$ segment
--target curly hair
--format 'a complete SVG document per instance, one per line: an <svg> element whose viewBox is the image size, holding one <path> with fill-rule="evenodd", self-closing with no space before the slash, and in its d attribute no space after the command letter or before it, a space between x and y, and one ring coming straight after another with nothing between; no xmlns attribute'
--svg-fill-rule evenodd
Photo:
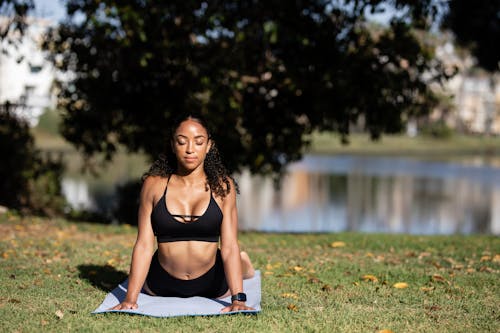
<svg viewBox="0 0 500 333"><path fill-rule="evenodd" d="M236 182L224 165L221 158L218 150L213 140L207 123L201 115L196 113L182 113L177 117L172 124L169 135L172 141L175 132L182 122L189 119L197 122L203 126L208 134L208 138L213 142L205 157L204 164L204 169L206 176L206 181L207 189L210 189L217 196L224 197L230 192L231 188L230 180L232 180L235 187L235 191L239 194L239 189ZM150 168L142 177L143 182L149 176L169 177L177 172L177 158L171 149L167 149L167 154L161 154L153 163Z"/></svg>

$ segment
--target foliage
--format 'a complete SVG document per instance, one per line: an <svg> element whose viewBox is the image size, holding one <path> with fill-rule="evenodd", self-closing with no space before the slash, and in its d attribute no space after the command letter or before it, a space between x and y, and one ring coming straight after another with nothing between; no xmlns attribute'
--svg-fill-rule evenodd
<svg viewBox="0 0 500 333"><path fill-rule="evenodd" d="M498 305L500 301L500 238L486 235L462 236L458 235L432 236L390 235L354 233L312 234L278 234L244 233L239 236L241 248L248 252L255 266L262 274L262 312L255 316L228 316L161 318L117 314L91 315L104 299L106 293L126 279L137 229L127 225L111 226L34 218L20 218L10 215L0 215L0 282L0 317L10 319L0 321L0 332L56 332L81 331L104 332L175 332L179 331L192 332L380 332L385 329L397 332L498 332Z"/></svg>
<svg viewBox="0 0 500 333"><path fill-rule="evenodd" d="M12 110L7 106L4 110L0 110L0 155L6 157L0 165L0 179L0 204L27 212L49 215L61 214L65 203L61 193L60 177L63 171L62 161L51 158L42 158L40 153L35 147L27 122L13 115Z"/></svg>
<svg viewBox="0 0 500 333"><path fill-rule="evenodd" d="M142 184L142 180L134 180L126 183L117 187L116 194L117 192L117 207L113 213L113 217L117 219L121 223L126 223L132 225L137 225L139 205L139 200Z"/></svg>
<svg viewBox="0 0 500 333"><path fill-rule="evenodd" d="M8 54L7 48L5 46L4 41L8 44L17 45L27 26L27 13L34 8L34 4L33 0L0 0L0 51L3 53Z"/></svg>
<svg viewBox="0 0 500 333"><path fill-rule="evenodd" d="M449 9L443 22L443 26L452 30L456 36L458 42L463 45L469 47L477 58L480 66L490 71L498 71L500 67L500 0L483 1L478 3L466 0L452 0L448 2Z"/></svg>
<svg viewBox="0 0 500 333"><path fill-rule="evenodd" d="M429 122L421 127L422 134L431 136L438 139L450 139L453 135L453 131L444 121L440 120L439 121Z"/></svg>
<svg viewBox="0 0 500 333"><path fill-rule="evenodd" d="M69 0L67 4L68 14L73 16L51 33L45 44L57 68L67 72L72 79L60 82L59 105L66 110L63 116L63 135L87 156L100 152L111 158L120 143L132 151L142 151L154 158L168 147L166 128L174 115L180 111L199 110L207 114L220 150L231 171L247 166L254 172L280 172L288 162L299 159L303 148L309 143L304 135L314 131L336 130L347 142L351 124L362 118L372 137L400 131L408 117L426 113L436 101L427 84L445 77L441 64L432 57L433 49L416 38L415 29L427 29L436 11L431 1L372 0L336 2L316 0L294 1L155 1ZM387 28L374 26L367 21L365 13L382 11L386 4L405 11L404 17L394 17Z"/></svg>
<svg viewBox="0 0 500 333"><path fill-rule="evenodd" d="M34 8L34 4L33 0L0 0L0 16L7 22L3 22L0 26L0 41L5 39L12 35L16 32L23 32L26 27L26 16L30 10Z"/></svg>

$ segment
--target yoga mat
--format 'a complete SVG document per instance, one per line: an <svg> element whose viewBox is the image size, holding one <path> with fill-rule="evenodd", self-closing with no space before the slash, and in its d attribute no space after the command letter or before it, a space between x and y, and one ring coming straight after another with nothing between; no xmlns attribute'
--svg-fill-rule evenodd
<svg viewBox="0 0 500 333"><path fill-rule="evenodd" d="M125 299L128 283L128 279L121 283L113 290L107 294L103 302L92 314L112 312L118 312L157 317L194 316L219 315L239 313L244 313L255 314L261 311L261 275L258 269L253 278L249 279L243 280L243 287L244 291L247 295L247 305L254 308L256 310L235 312L219 313L223 308L231 303L230 296L222 299L213 299L202 297L191 297L187 298L151 296L141 292L137 300L138 308L131 310L110 310L110 308L116 305Z"/></svg>

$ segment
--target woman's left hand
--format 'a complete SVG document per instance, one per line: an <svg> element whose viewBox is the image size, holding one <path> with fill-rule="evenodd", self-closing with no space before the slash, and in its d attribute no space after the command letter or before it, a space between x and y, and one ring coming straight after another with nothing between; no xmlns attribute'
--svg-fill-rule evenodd
<svg viewBox="0 0 500 333"><path fill-rule="evenodd" d="M231 305L227 306L221 310L221 313L232 312L250 310L255 310L254 308L250 307L249 307L243 302L234 301Z"/></svg>

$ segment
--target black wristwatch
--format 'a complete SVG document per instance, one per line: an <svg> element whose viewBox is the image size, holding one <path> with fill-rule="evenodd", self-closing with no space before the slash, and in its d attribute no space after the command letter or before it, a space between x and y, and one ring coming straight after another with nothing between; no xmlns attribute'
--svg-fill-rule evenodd
<svg viewBox="0 0 500 333"><path fill-rule="evenodd" d="M232 303L234 301L246 302L247 298L246 294L244 293L237 293L236 295L232 295L231 298Z"/></svg>

